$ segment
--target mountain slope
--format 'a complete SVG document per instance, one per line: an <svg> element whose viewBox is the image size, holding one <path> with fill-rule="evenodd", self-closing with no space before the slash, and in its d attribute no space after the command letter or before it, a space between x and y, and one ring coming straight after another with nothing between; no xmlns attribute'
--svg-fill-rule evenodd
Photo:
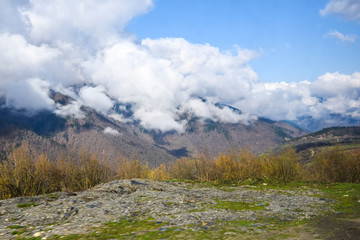
<svg viewBox="0 0 360 240"><path fill-rule="evenodd" d="M235 149L241 147L251 147L255 153L260 153L275 145L293 137L296 137L305 134L305 132L289 124L281 122L276 122L264 119L260 119L248 125L240 124L232 124L216 122L209 120L203 122L199 120L194 120L182 135L175 132L171 132L163 134L159 134L155 132L150 132L146 131L137 133L142 137L147 138L156 145L172 152L175 156L180 157L185 155L188 153L195 153L198 151L205 151L216 156L220 152L224 152L230 149Z"/></svg>
<svg viewBox="0 0 360 240"><path fill-rule="evenodd" d="M274 148L277 152L286 145L293 146L300 155L301 161L306 162L312 161L312 157L321 150L336 147L343 150L347 150L360 149L360 127L333 127L331 128L326 128L320 131L309 134L293 139L285 144L282 144Z"/></svg>
<svg viewBox="0 0 360 240"><path fill-rule="evenodd" d="M189 117L184 134L173 131L164 133L152 130L146 130L137 123L125 123L117 121L90 108L82 106L81 110L84 114L84 118L75 118L74 116L60 117L50 112L44 111L30 117L22 112L4 108L0 108L0 150L4 151L15 145L27 142L34 151L44 152L54 159L59 152L69 148L75 150L83 149L92 152L96 152L101 156L105 156L110 159L115 159L119 157L135 158L152 165L156 165L174 160L177 158L197 153L199 151L206 151L211 154L216 155L229 149L250 146L255 153L260 153L282 142L306 134L302 130L290 124L283 122L277 122L262 118L252 122L248 125L239 123L235 124L228 124L207 120L203 120L193 116ZM52 97L56 103L66 106L71 103L72 99L59 93L53 93Z"/></svg>

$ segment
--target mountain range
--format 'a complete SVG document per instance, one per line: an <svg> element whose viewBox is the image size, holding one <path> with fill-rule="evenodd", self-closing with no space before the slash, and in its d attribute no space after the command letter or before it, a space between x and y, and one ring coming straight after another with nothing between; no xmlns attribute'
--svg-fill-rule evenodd
<svg viewBox="0 0 360 240"><path fill-rule="evenodd" d="M59 116L50 111L43 111L30 115L26 112L4 107L0 108L0 148L3 156L11 147L26 143L35 151L45 153L51 158L55 158L62 150L71 149L77 151L81 149L104 156L111 160L121 157L139 160L143 162L147 162L151 165L157 165L171 161L178 158L196 154L200 152L215 155L239 147L251 147L254 152L258 154L278 144L296 137L303 136L307 132L292 124L280 121L274 121L264 118L259 118L247 124L239 123L232 124L215 121L208 119L201 119L191 114L184 114L179 118L187 120L184 133L173 131L163 132L156 130L147 130L137 122L124 122L116 120L89 107L81 106L81 110L85 116L77 119L73 114L65 117ZM56 92L51 92L52 99L58 104L65 106L71 104L72 98ZM241 114L240 110L232 108L233 111L237 111Z"/></svg>

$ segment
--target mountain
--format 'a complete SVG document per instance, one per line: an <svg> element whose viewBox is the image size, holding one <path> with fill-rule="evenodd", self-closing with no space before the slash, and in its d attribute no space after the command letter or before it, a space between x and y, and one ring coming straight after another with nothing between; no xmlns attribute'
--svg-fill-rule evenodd
<svg viewBox="0 0 360 240"><path fill-rule="evenodd" d="M29 116L7 109L1 109L0 114L0 147L3 151L14 145L19 145L22 143L28 143L33 150L39 152L44 152L52 158L56 157L58 153L68 148L77 151L81 149L91 152L97 152L99 155L114 159L120 156L131 158L135 158L144 161L151 159L150 163L157 164L176 159L164 150L159 148L136 136L133 131L132 127L115 121L101 114L90 108L82 107L81 110L86 114L86 118L78 119L71 116L64 118L58 116L53 113L44 111L33 116ZM106 128L110 128L117 131L116 135L103 133Z"/></svg>
<svg viewBox="0 0 360 240"><path fill-rule="evenodd" d="M285 122L279 122L264 118L260 118L247 125L240 123L233 124L216 122L208 119L204 120L190 114L186 114L180 118L187 120L186 129L182 134L172 131L163 133L159 131L144 129L138 122L126 123L116 120L83 105L80 110L84 113L84 118L76 118L72 115L61 117L49 111L43 111L30 116L22 111L17 111L4 107L0 108L0 149L3 155L10 148L26 142L34 151L46 153L50 158L55 158L59 152L69 148L77 151L81 149L97 153L110 159L115 159L120 156L138 159L151 165L155 165L168 162L187 155L195 154L200 151L215 155L233 148L250 146L255 153L260 153L278 144L296 137L306 134L302 129ZM73 100L69 97L53 91L52 98L56 103L65 106L69 105Z"/></svg>
<svg viewBox="0 0 360 240"><path fill-rule="evenodd" d="M314 132L319 131L325 128L336 127L356 126L360 126L360 121L359 119L355 119L350 116L343 116L340 114L331 114L327 120L321 119L315 119L309 116L300 117L295 121L290 122L309 132Z"/></svg>
<svg viewBox="0 0 360 240"><path fill-rule="evenodd" d="M211 120L202 121L196 118L191 118L187 125L185 133L179 134L175 132L159 133L152 131L141 131L136 133L143 138L146 138L153 144L168 151L173 155L177 157L185 156L188 153L195 153L198 151L206 152L213 155L218 155L219 152L225 152L231 149L250 147L256 153L260 153L270 148L275 144L283 142L297 136L305 134L302 130L284 122L277 122L262 118L247 125L239 123L235 124L215 122Z"/></svg>
<svg viewBox="0 0 360 240"><path fill-rule="evenodd" d="M284 144L281 144L274 148L276 152L280 150L287 145L294 147L299 154L302 162L311 162L313 157L319 152L325 149L329 149L334 147L338 147L339 149L347 151L356 149L360 149L360 127L352 126L354 127L336 127L326 128L319 131L295 138L289 141Z"/></svg>

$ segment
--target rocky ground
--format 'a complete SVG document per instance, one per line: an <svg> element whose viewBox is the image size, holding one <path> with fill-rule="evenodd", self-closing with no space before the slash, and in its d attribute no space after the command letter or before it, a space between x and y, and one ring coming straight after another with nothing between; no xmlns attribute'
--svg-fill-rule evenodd
<svg viewBox="0 0 360 240"><path fill-rule="evenodd" d="M219 187L180 182L161 182L139 179L133 180L118 180L99 185L91 189L78 193L62 192L33 197L21 197L0 201L0 239L13 239L22 238L49 239L72 234L75 239L95 231L99 228L98 234L103 233L104 229L104 223L125 220L130 222L135 221L146 221L152 223L151 232L177 234L182 231L222 231L224 225L229 226L230 223L237 223L236 230L245 233L262 234L276 224L268 219L276 219L276 221L292 222L315 218L329 211L332 200L323 197L318 189L300 188L296 190L260 189L249 186L233 186ZM131 230L131 234L123 233L122 237L126 239L136 238L140 231L142 236L150 231L136 230ZM222 232L233 239L236 231Z"/></svg>

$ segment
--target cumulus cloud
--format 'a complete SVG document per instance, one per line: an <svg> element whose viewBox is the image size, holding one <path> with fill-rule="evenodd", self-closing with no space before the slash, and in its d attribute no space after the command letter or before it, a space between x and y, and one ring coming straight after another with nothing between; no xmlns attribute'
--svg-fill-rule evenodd
<svg viewBox="0 0 360 240"><path fill-rule="evenodd" d="M55 0L51 1L45 0L29 0L30 7L21 9L22 16L26 18L30 36L38 42L60 40L70 42L82 43L93 38L97 40L103 39L107 41L109 36L116 37L117 34L121 34L127 22L133 18L150 10L153 5L152 0L90 0L86 1L82 0L77 1L67 0Z"/></svg>
<svg viewBox="0 0 360 240"><path fill-rule="evenodd" d="M114 104L106 94L106 90L103 86L91 87L86 86L82 88L81 87L79 94L79 96L84 103L88 106L93 108L96 110L105 114L107 114L109 110L113 107L113 103Z"/></svg>
<svg viewBox="0 0 360 240"><path fill-rule="evenodd" d="M63 117L72 116L78 119L85 118L85 113L81 111L81 106L83 105L77 101L72 101L70 104L66 105L58 105L56 110L53 112L56 114Z"/></svg>
<svg viewBox="0 0 360 240"><path fill-rule="evenodd" d="M316 119L328 119L331 114L360 118L359 108L360 74L345 75L338 73L327 73L312 82L307 81L288 83L264 83L259 81L257 75L248 63L253 59L260 56L258 52L234 46L234 51L222 51L218 48L207 44L195 44L180 38L145 39L138 41L135 36L126 30L126 25L129 20L150 10L154 5L152 0L56 0L52 1L38 0L5 0L0 3L0 9L7 13L0 16L0 96L6 99L6 104L17 109L26 109L32 113L44 109L50 110L61 116L71 115L77 118L84 118L85 114L80 110L83 104L120 121L127 122L136 121L146 128L164 131L175 130L182 133L187 120L179 117L185 113L191 113L203 119L232 123L240 122L248 124L258 116L268 117L277 120L294 120L303 116L310 116ZM50 88L75 98L71 104L65 105L55 104L49 97ZM352 37L334 31L330 36L335 37L342 41L352 41ZM331 12L328 7L334 2L345 2L332 0L324 11L324 15ZM238 107L242 113L235 111L230 106Z"/></svg>
<svg viewBox="0 0 360 240"><path fill-rule="evenodd" d="M39 110L52 110L54 105L54 101L48 97L49 88L50 84L47 82L39 79L33 78L35 79L29 79L22 81L14 81L7 84L5 89L7 93L6 98L6 104L17 109L27 109L31 114Z"/></svg>
<svg viewBox="0 0 360 240"><path fill-rule="evenodd" d="M357 0L330 0L330 2L328 3L324 9L320 10L320 15L325 16L329 14L335 14L339 15L343 18L348 21L355 21L360 23L360 2Z"/></svg>
<svg viewBox="0 0 360 240"><path fill-rule="evenodd" d="M12 35L4 32L0 37L0 95L6 98L6 104L17 109L26 109L31 113L45 109L49 110L53 108L54 103L48 96L50 85L48 81L40 79L42 73L48 62L56 58L61 52L46 45L37 46L28 43L24 37L16 34Z"/></svg>
<svg viewBox="0 0 360 240"><path fill-rule="evenodd" d="M118 131L110 127L106 127L103 132L105 133L103 134L107 134L115 136L119 136L120 134Z"/></svg>
<svg viewBox="0 0 360 240"><path fill-rule="evenodd" d="M235 105L244 111L253 113L262 116L266 116L276 120L295 120L300 117L305 116L310 116L316 119L329 119L331 114L340 114L343 116L350 116L355 117L359 111L360 93L360 73L356 72L351 75L336 73L326 73L313 82L305 81L297 83L259 83L252 91L251 97L238 101Z"/></svg>
<svg viewBox="0 0 360 240"><path fill-rule="evenodd" d="M132 103L135 118L139 120L144 127L165 131L172 130L182 131L184 124L175 120L179 111L178 106L189 107L197 114L201 114L201 109L190 106L194 99L200 97L209 99L213 102L232 102L240 96L245 96L257 78L256 73L248 66L247 62L258 54L252 51L239 49L236 55L221 51L217 48L207 45L192 44L183 39L172 39L168 38L155 40L146 39L139 44L127 41L122 41L98 53L96 57L84 63L84 68L90 75L93 84L103 86L108 90L108 94L119 102ZM241 121L245 116L236 116L225 109L216 111L212 108L210 117L220 113L216 118L225 122ZM226 114L230 117L225 119Z"/></svg>
<svg viewBox="0 0 360 240"><path fill-rule="evenodd" d="M353 35L349 35L345 34L345 35L342 33L336 30L334 30L332 31L327 34L326 33L326 37L336 39L342 42L351 42L349 43L355 42L356 38L357 37Z"/></svg>
<svg viewBox="0 0 360 240"><path fill-rule="evenodd" d="M0 34L0 72L1 76L0 81L2 87L6 82L32 77L38 76L42 72L43 68L46 63L51 61L61 53L56 49L52 48L46 45L41 45L39 46L28 43L26 39L22 36L17 34L13 35L6 33L2 33L4 34Z"/></svg>

